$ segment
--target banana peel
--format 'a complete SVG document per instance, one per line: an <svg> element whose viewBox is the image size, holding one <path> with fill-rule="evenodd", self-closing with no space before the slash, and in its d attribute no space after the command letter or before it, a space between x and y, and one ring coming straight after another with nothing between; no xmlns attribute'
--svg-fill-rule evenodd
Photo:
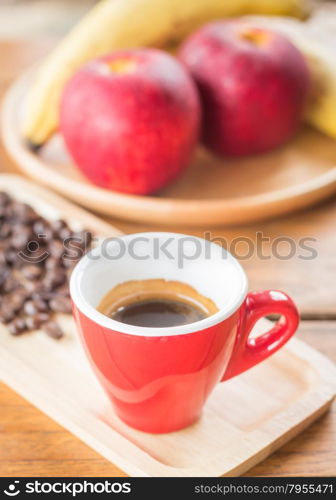
<svg viewBox="0 0 336 500"><path fill-rule="evenodd" d="M289 39L304 55L310 68L313 82L312 89L309 101L307 105L306 121L315 128L333 138L336 138L336 37L335 32L328 32L323 25L313 22L303 23L296 19L284 18L269 18L261 16L247 16L245 19L253 22L253 25L257 25L277 31L281 33Z"/></svg>
<svg viewBox="0 0 336 500"><path fill-rule="evenodd" d="M285 15L303 17L307 14L307 0L135 0L103 0L93 8L50 54L39 69L27 96L25 115L23 126L23 134L28 143L37 148L43 144L58 127L60 97L65 84L78 68L88 61L110 51L141 46L149 46L168 49L176 45L187 35L202 24L218 18L238 16L245 14Z"/></svg>

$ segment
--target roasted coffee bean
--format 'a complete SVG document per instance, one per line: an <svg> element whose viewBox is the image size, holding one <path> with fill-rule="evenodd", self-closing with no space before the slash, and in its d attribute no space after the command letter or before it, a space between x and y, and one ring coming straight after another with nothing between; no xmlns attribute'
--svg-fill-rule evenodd
<svg viewBox="0 0 336 500"><path fill-rule="evenodd" d="M55 286L51 279L47 278L49 279L44 279L42 282L42 290L45 292L49 293L49 296L51 296L54 288L55 288ZM45 295L44 298L47 298L47 295Z"/></svg>
<svg viewBox="0 0 336 500"><path fill-rule="evenodd" d="M0 226L0 238L1 240L5 239L9 237L11 233L11 228L10 224L6 223L7 222L2 222Z"/></svg>
<svg viewBox="0 0 336 500"><path fill-rule="evenodd" d="M9 249L10 245L8 241L9 240L0 240L0 253L4 253L5 251Z"/></svg>
<svg viewBox="0 0 336 500"><path fill-rule="evenodd" d="M12 234L10 242L12 247L19 250L25 248L32 239L32 235L31 228L25 226L19 225L14 225L12 229Z"/></svg>
<svg viewBox="0 0 336 500"><path fill-rule="evenodd" d="M60 259L62 256L64 252L64 246L62 242L58 240L53 240L49 243L48 248L49 253L50 251L51 256L57 259Z"/></svg>
<svg viewBox="0 0 336 500"><path fill-rule="evenodd" d="M58 295L49 301L49 306L52 311L66 314L70 314L72 310L71 301L69 298L61 295Z"/></svg>
<svg viewBox="0 0 336 500"><path fill-rule="evenodd" d="M55 289L55 294L58 295L62 295L68 297L70 296L69 285L67 281L66 282Z"/></svg>
<svg viewBox="0 0 336 500"><path fill-rule="evenodd" d="M72 236L72 231L67 227L63 227L58 233L58 238L62 241L66 240Z"/></svg>
<svg viewBox="0 0 336 500"><path fill-rule="evenodd" d="M43 285L46 290L51 291L53 290L60 285L62 285L66 279L66 275L65 271L61 268L60 269L48 270L43 280Z"/></svg>
<svg viewBox="0 0 336 500"><path fill-rule="evenodd" d="M44 247L36 246L34 241L28 244L27 248L22 251L24 255L20 255L20 256L21 266L28 264L26 263L31 263L35 265L43 266L45 261L48 257L48 252Z"/></svg>
<svg viewBox="0 0 336 500"><path fill-rule="evenodd" d="M5 260L7 264L12 265L16 262L17 258L17 251L11 248L9 248L9 249L5 251Z"/></svg>
<svg viewBox="0 0 336 500"><path fill-rule="evenodd" d="M59 234L59 231L65 227L68 227L65 221L61 219L57 219L59 220L52 221L50 222L50 226L55 235Z"/></svg>
<svg viewBox="0 0 336 500"><path fill-rule="evenodd" d="M25 320L25 324L27 329L30 330L35 330L39 328L44 323L45 323L50 320L50 316L49 314L40 312L34 315L26 317Z"/></svg>
<svg viewBox="0 0 336 500"><path fill-rule="evenodd" d="M48 304L43 300L38 298L34 298L36 299L26 301L23 307L23 310L25 314L30 315L34 315L40 312L47 312L48 310Z"/></svg>
<svg viewBox="0 0 336 500"><path fill-rule="evenodd" d="M66 257L63 259L63 263L64 267L70 270L72 270L78 262L80 260L81 256L80 254L79 257L76 259L68 257Z"/></svg>
<svg viewBox="0 0 336 500"><path fill-rule="evenodd" d="M3 287L6 281L9 276L10 272L8 268L4 266L1 266L0 269L0 289L2 290Z"/></svg>
<svg viewBox="0 0 336 500"><path fill-rule="evenodd" d="M84 254L91 240L91 235L85 231L73 232L65 221L59 220L50 222L37 214L33 208L26 204L13 200L5 193L0 194L0 321L9 324L11 333L17 335L27 330L36 329L46 324L45 330L51 337L58 338L64 335L59 326L49 318L52 313L71 313L71 306L68 281L72 269L79 259L67 258L63 263L63 258L66 251L65 244L66 240L73 238L78 250L78 258Z"/></svg>
<svg viewBox="0 0 336 500"><path fill-rule="evenodd" d="M64 333L60 327L56 322L51 320L47 322L42 325L42 329L51 337L55 339L59 339L63 337Z"/></svg>
<svg viewBox="0 0 336 500"><path fill-rule="evenodd" d="M45 230L47 226L50 227L48 222L44 219L42 218L38 218L33 224L33 233L37 236L44 233Z"/></svg>
<svg viewBox="0 0 336 500"><path fill-rule="evenodd" d="M28 292L29 296L33 297L33 294L39 293L44 288L42 282L37 280L33 281L30 280L26 281L25 280L24 286L23 284L25 290Z"/></svg>
<svg viewBox="0 0 336 500"><path fill-rule="evenodd" d="M26 315L34 315L38 313L39 311L35 301L33 300L29 300L24 304L23 309Z"/></svg>
<svg viewBox="0 0 336 500"><path fill-rule="evenodd" d="M38 218L37 214L32 207L25 203L18 202L14 202L11 207L12 208L11 213L12 218L19 220L21 222L27 223L32 222Z"/></svg>
<svg viewBox="0 0 336 500"><path fill-rule="evenodd" d="M9 275L3 285L2 289L4 293L8 293L12 292L18 288L20 287L20 281L12 275Z"/></svg>
<svg viewBox="0 0 336 500"><path fill-rule="evenodd" d="M0 192L0 206L3 207L7 205L11 202L11 199L8 194L4 192Z"/></svg>
<svg viewBox="0 0 336 500"><path fill-rule="evenodd" d="M53 231L51 227L50 226L49 222L41 218L41 219L36 220L33 225L33 232L39 239L44 240L48 242L52 239L53 235Z"/></svg>
<svg viewBox="0 0 336 500"><path fill-rule="evenodd" d="M1 216L2 220L9 221L11 222L12 207L11 209L12 204L9 204L9 205L1 207Z"/></svg>
<svg viewBox="0 0 336 500"><path fill-rule="evenodd" d="M52 270L61 267L61 264L59 260L51 256L47 256L49 257L45 260L45 268L48 270Z"/></svg>
<svg viewBox="0 0 336 500"><path fill-rule="evenodd" d="M43 280L42 285L44 291L49 292L50 297L53 295L53 291L55 287L55 285L52 280L48 278L48 279Z"/></svg>
<svg viewBox="0 0 336 500"><path fill-rule="evenodd" d="M21 272L25 279L35 280L40 278L42 274L42 268L37 265L27 265L22 268Z"/></svg>
<svg viewBox="0 0 336 500"><path fill-rule="evenodd" d="M37 300L47 301L51 299L54 295L52 291L47 290L43 288L42 288L37 291L33 292L31 296L32 300L36 301Z"/></svg>
<svg viewBox="0 0 336 500"><path fill-rule="evenodd" d="M3 309L3 307L0 311L0 322L5 324L13 320L15 316L15 312L9 309Z"/></svg>
<svg viewBox="0 0 336 500"><path fill-rule="evenodd" d="M25 257L24 250L16 251L15 249L15 258L12 263L13 272L21 270L27 263L27 257Z"/></svg>
<svg viewBox="0 0 336 500"><path fill-rule="evenodd" d="M3 299L3 303L5 303L7 308L15 312L19 310L23 305L27 297L27 294L25 290L21 289L20 289L4 296Z"/></svg>
<svg viewBox="0 0 336 500"><path fill-rule="evenodd" d="M3 295L1 298L1 311L4 313L10 312L14 314L17 310L19 308L15 308L12 302L11 297L8 293L7 295Z"/></svg>
<svg viewBox="0 0 336 500"><path fill-rule="evenodd" d="M86 246L88 251L93 241L93 234L91 232L87 231L86 232Z"/></svg>
<svg viewBox="0 0 336 500"><path fill-rule="evenodd" d="M8 328L10 332L13 336L19 335L23 333L27 330L25 322L23 318L16 318L8 324Z"/></svg>
<svg viewBox="0 0 336 500"><path fill-rule="evenodd" d="M39 312L46 312L48 310L48 306L47 302L41 299L37 299L37 298L33 301Z"/></svg>

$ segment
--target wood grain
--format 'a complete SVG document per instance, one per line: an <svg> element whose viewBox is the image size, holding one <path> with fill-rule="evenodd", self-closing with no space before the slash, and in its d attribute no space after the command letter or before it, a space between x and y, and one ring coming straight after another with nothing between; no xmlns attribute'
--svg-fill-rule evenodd
<svg viewBox="0 0 336 500"><path fill-rule="evenodd" d="M313 261L305 261L298 258L280 261L273 257L268 261L256 256L242 262L250 277L250 288L260 288L279 287L292 294L299 304L302 314L307 317L336 317L335 255L336 245L335 227L336 223L336 199L321 204L317 207L291 216L279 218L271 222L229 229L217 228L211 235L225 238L230 242L241 236L250 238L255 241L257 231L261 231L273 241L280 236L289 236L296 241L305 236L315 237L319 256ZM55 476L117 476L123 473L4 385L0 383L0 403L1 407L0 426L0 475ZM333 475L335 471L336 455L336 410L334 405L331 411L293 440L260 464L249 471L248 475L276 476L281 475ZM29 66L49 49L50 43L28 43L0 42L0 94L24 68ZM336 362L336 321L304 321L301 325L299 336ZM111 221L126 233L158 228L162 229L162 225L152 226L122 222L116 218ZM0 170L14 172L16 166L7 158L0 144ZM186 227L183 232L202 234L203 230L192 231ZM267 252L270 246L268 242L265 246Z"/></svg>
<svg viewBox="0 0 336 500"><path fill-rule="evenodd" d="M59 342L55 342L40 331L16 339L10 335L5 325L0 326L0 378L29 401L73 433L111 462L116 464L132 476L197 476L240 475L304 429L328 409L336 393L336 368L325 358L296 339L292 339L282 350L250 371L216 387L205 406L202 418L193 426L179 432L163 435L151 435L131 429L117 418L106 395L95 378L82 349L72 318L68 315L57 315L66 337ZM115 236L120 233L112 226L47 190L19 176L2 174L0 178L0 190L8 193L15 199L28 203L42 216L51 219L62 218L74 229L86 229L94 232L96 236ZM262 319L255 328L261 333L270 329L270 323ZM11 450L5 441L4 446Z"/></svg>
<svg viewBox="0 0 336 500"><path fill-rule="evenodd" d="M335 476L336 452L336 405L333 404L331 411L323 416L303 433L288 443L262 463L250 470L246 475L253 476ZM336 363L336 321L303 321L297 336L327 356Z"/></svg>
<svg viewBox="0 0 336 500"><path fill-rule="evenodd" d="M4 97L1 124L2 139L5 148L24 174L80 204L103 215L117 215L121 218L148 223L162 223L179 227L187 225L192 227L225 225L229 226L268 219L312 205L336 193L336 156L335 141L308 127L303 127L289 143L267 154L233 159L220 159L201 147L198 148L190 165L179 179L153 196L137 196L104 189L89 182L75 165L67 154L61 136L56 134L39 152L32 152L22 138L22 115L28 90L35 75L34 68L14 83Z"/></svg>
<svg viewBox="0 0 336 500"><path fill-rule="evenodd" d="M0 3L0 37L13 40L18 39L42 39L52 34L58 37L65 35L69 30L84 14L87 10L93 6L95 0L54 0L26 0L22 1L14 0L2 0Z"/></svg>
<svg viewBox="0 0 336 500"><path fill-rule="evenodd" d="M65 341L53 345L50 339L38 334L20 339L20 344L3 332L0 344L1 372L5 381L50 415L88 443L111 462L120 464L121 468L132 475L148 476L217 476L222 473L236 475L242 473L303 429L330 403L330 399L335 393L335 367L329 366L326 360L309 351L305 345L294 339L280 352L251 372L217 387L206 405L203 418L194 426L174 434L164 435L152 435L133 430L118 420L112 411L105 395L91 373L74 331L74 326L64 321L63 325L67 336ZM65 445L68 455L74 452L69 440L60 439L57 446ZM13 460L12 448L5 438L3 444L7 451L9 460ZM42 451L46 443L41 441L36 447L33 456ZM275 379L279 382L275 390L274 383ZM30 446L30 435L25 437ZM255 396L247 399L246 394Z"/></svg>
<svg viewBox="0 0 336 500"><path fill-rule="evenodd" d="M240 261L247 273L251 290L271 289L275 287L288 293L297 302L302 318L336 319L336 283L335 279L336 265L335 255L336 249L336 200L334 199L302 212L255 225L209 229L205 227L198 230L187 228L178 228L177 231L207 237L223 243ZM128 233L152 230L170 230L164 226L158 225L151 226L122 222L114 218L109 220L124 232ZM302 245L308 245L312 250L304 250Z"/></svg>
<svg viewBox="0 0 336 500"><path fill-rule="evenodd" d="M122 476L126 474L96 453L20 397L1 384L0 389L0 400L2 408L0 442L0 476L12 475L41 476ZM336 427L335 423L336 409L334 404L332 410L300 435L248 472L249 476L310 475L333 475L336 457ZM305 322L300 329L299 337L315 347L335 361L336 357L335 342L336 322Z"/></svg>

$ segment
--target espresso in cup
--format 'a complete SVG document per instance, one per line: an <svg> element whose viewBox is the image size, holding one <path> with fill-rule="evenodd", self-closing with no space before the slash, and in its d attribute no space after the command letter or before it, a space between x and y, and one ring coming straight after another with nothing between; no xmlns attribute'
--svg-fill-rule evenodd
<svg viewBox="0 0 336 500"><path fill-rule="evenodd" d="M189 324L199 321L216 313L218 309L212 300L202 295L194 288L188 284L177 281L169 281L162 279L147 279L149 280L128 281L114 287L104 296L98 306L98 311L117 321L134 326L159 328L164 327L171 327Z"/></svg>
<svg viewBox="0 0 336 500"><path fill-rule="evenodd" d="M298 312L292 300L280 290L248 292L247 278L242 268L232 255L214 242L192 236L165 232L128 235L103 242L83 257L72 272L70 286L76 324L90 361L98 378L109 397L119 418L126 424L139 430L152 433L173 432L193 424L200 418L204 404L218 382L229 380L263 361L281 348L294 335L299 319ZM270 314L281 314L281 320L258 338L250 337L251 330L259 319Z"/></svg>

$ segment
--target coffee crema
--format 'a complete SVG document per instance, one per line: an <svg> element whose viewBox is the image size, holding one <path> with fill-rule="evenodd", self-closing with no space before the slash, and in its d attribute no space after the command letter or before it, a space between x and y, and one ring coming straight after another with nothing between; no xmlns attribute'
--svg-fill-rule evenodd
<svg viewBox="0 0 336 500"><path fill-rule="evenodd" d="M107 293L98 305L97 310L107 316L117 321L134 326L147 327L171 327L194 323L212 315L218 312L218 308L212 300L202 295L190 285L177 281L169 281L162 279L150 279L146 280L136 280L125 282L116 286Z"/></svg>

